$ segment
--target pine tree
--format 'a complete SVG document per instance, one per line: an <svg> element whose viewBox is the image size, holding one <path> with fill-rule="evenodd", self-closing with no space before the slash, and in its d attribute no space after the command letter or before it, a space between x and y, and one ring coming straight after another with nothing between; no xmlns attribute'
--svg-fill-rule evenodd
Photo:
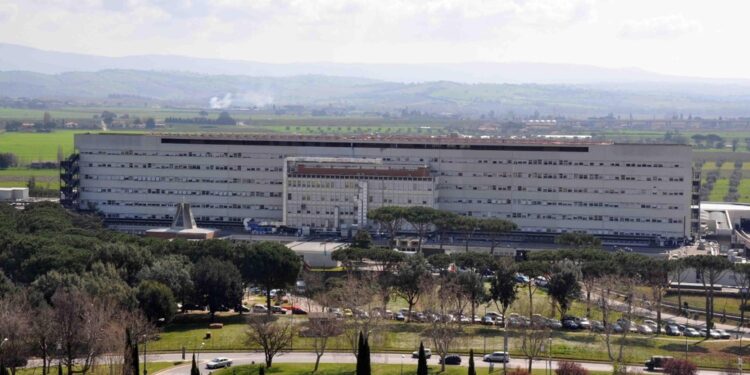
<svg viewBox="0 0 750 375"><path fill-rule="evenodd" d="M476 375L475 366L473 356L473 349L470 349L469 355L468 374L469 375Z"/></svg>
<svg viewBox="0 0 750 375"><path fill-rule="evenodd" d="M427 360L423 344L421 341L420 344L418 356L418 360L417 375L427 375L428 373Z"/></svg>

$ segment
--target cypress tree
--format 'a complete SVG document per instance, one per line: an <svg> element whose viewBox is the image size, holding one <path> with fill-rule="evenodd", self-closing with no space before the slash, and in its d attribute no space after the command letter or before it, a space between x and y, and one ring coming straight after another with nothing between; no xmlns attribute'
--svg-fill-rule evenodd
<svg viewBox="0 0 750 375"><path fill-rule="evenodd" d="M134 375L139 375L140 371L139 366L139 351L137 338L136 338L133 345L132 346L132 370Z"/></svg>
<svg viewBox="0 0 750 375"><path fill-rule="evenodd" d="M470 349L469 355L468 374L469 375L476 375L475 366L473 356L473 349Z"/></svg>
<svg viewBox="0 0 750 375"><path fill-rule="evenodd" d="M9 371L8 370L5 366L3 362L0 362L0 375L10 375Z"/></svg>
<svg viewBox="0 0 750 375"><path fill-rule="evenodd" d="M427 375L428 373L427 361L425 352L424 347L422 342L420 342L420 344L418 356L418 360L417 375Z"/></svg>
<svg viewBox="0 0 750 375"><path fill-rule="evenodd" d="M364 349L365 344L364 343L364 335L360 330L358 341L357 352L356 375L366 375L364 371L364 364L363 355L365 350Z"/></svg>
<svg viewBox="0 0 750 375"><path fill-rule="evenodd" d="M63 371L61 362L59 360L58 365L58 375L63 375Z"/></svg>
<svg viewBox="0 0 750 375"><path fill-rule="evenodd" d="M200 372L197 366L196 360L195 353L193 353L192 360L192 365L190 373L192 375L200 375Z"/></svg>
<svg viewBox="0 0 750 375"><path fill-rule="evenodd" d="M365 338L364 341L363 358L362 356L363 362L363 367L362 367L364 375L371 375L371 362L370 353L369 342L369 338Z"/></svg>
<svg viewBox="0 0 750 375"><path fill-rule="evenodd" d="M261 365L259 369L259 375L265 375L265 369L264 365Z"/></svg>

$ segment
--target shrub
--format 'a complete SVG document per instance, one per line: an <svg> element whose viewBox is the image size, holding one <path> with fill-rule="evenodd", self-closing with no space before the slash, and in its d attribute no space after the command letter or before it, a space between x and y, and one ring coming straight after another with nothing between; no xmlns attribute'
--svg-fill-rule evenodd
<svg viewBox="0 0 750 375"><path fill-rule="evenodd" d="M665 374L674 375L693 375L697 374L697 369L696 365L691 362L687 360L677 359L670 359L665 362L663 366Z"/></svg>
<svg viewBox="0 0 750 375"><path fill-rule="evenodd" d="M528 371L527 370L520 367L515 368L517 369L509 370L507 374L510 375L530 375Z"/></svg>
<svg viewBox="0 0 750 375"><path fill-rule="evenodd" d="M574 362L564 361L558 362L558 367L555 371L555 374L560 375L588 375L589 372L579 364Z"/></svg>

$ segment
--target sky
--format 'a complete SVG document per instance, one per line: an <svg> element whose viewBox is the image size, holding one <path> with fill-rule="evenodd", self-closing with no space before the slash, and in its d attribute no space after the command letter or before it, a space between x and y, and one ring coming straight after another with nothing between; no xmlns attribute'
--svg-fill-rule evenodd
<svg viewBox="0 0 750 375"><path fill-rule="evenodd" d="M422 1L390 0L0 0L0 41L43 49L111 56L165 54L271 62L444 63L467 62L528 62L581 64L618 68L638 68L660 73L701 77L750 78L750 51L748 47L750 0L426 0Z"/></svg>

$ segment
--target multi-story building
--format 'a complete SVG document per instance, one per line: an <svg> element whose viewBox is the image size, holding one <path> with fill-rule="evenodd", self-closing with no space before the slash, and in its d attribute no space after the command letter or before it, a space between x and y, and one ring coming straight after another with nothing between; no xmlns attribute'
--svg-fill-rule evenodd
<svg viewBox="0 0 750 375"><path fill-rule="evenodd" d="M339 230L367 226L367 210L386 205L424 205L474 217L507 219L517 223L520 233L542 236L571 231L583 231L606 238L641 238L660 243L691 238L698 221L698 200L690 146L670 144L624 144L586 140L517 140L450 137L305 136L289 135L163 134L159 135L78 134L74 141L80 156L76 166L80 179L76 206L97 209L111 222L168 223L178 202L189 201L199 223L215 226L241 226L243 219L283 222L287 226L317 230Z"/></svg>

